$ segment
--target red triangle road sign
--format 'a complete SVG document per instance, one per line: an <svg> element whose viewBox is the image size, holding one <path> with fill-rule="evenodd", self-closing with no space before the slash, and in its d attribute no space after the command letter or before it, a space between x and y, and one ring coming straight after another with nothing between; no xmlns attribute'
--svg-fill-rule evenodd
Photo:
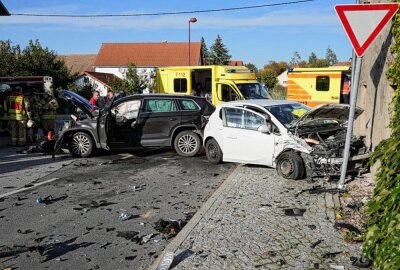
<svg viewBox="0 0 400 270"><path fill-rule="evenodd" d="M396 13L399 7L399 4L391 3L386 4L362 4L336 5L335 8L336 12L345 30L356 53L359 57L363 56L366 51L379 34L381 31Z"/></svg>

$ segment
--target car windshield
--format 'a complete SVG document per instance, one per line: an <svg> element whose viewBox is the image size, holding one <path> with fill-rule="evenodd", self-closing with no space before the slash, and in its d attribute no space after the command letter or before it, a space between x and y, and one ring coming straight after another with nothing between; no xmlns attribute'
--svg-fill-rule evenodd
<svg viewBox="0 0 400 270"><path fill-rule="evenodd" d="M237 86L240 91L245 98L246 99L267 99L269 98L269 94L268 93L265 89L260 83L245 83L241 84L237 84Z"/></svg>
<svg viewBox="0 0 400 270"><path fill-rule="evenodd" d="M305 113L310 110L311 110L311 108L302 104L298 103L293 103L295 104L285 104L269 106L264 107L280 122L287 128L290 128L292 122L300 117Z"/></svg>

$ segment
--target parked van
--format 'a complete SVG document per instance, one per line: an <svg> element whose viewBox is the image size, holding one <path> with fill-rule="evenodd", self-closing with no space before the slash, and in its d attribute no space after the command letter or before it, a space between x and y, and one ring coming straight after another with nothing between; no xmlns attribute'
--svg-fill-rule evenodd
<svg viewBox="0 0 400 270"><path fill-rule="evenodd" d="M264 99L269 98L269 94L261 84L256 79L255 73L244 66L220 66L215 65L211 66L183 66L158 68L156 75L156 93L181 94L204 96L215 105L228 101L248 99Z"/></svg>
<svg viewBox="0 0 400 270"><path fill-rule="evenodd" d="M337 67L315 68L289 68L288 74L287 100L296 101L311 107L314 107L321 104L329 104L348 103L351 72L350 66L335 66Z"/></svg>

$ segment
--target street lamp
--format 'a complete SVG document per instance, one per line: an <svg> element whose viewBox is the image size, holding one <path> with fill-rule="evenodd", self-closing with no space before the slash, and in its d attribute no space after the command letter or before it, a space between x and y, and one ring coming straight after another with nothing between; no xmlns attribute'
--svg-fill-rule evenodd
<svg viewBox="0 0 400 270"><path fill-rule="evenodd" d="M190 53L190 43L191 45L190 36L190 31L191 33L190 28L190 23L194 23L198 21L197 20L195 17L193 17L188 21L189 27L189 51L188 56L189 54L189 60L188 58L189 62L189 66L191 66L191 62L190 55L191 51Z"/></svg>

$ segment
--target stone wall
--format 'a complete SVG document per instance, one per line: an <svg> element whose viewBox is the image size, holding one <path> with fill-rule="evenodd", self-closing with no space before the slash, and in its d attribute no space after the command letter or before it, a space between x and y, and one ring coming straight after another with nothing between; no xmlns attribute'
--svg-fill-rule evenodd
<svg viewBox="0 0 400 270"><path fill-rule="evenodd" d="M366 136L366 143L373 148L382 140L390 136L390 129L388 128L390 117L390 103L394 93L394 89L386 77L386 72L393 57L390 52L389 48L392 42L391 25L387 25L365 54L363 58L360 77L360 81L357 105L364 109L364 113L356 120L354 128L354 134ZM372 3L389 2L387 1L376 1L368 1Z"/></svg>

